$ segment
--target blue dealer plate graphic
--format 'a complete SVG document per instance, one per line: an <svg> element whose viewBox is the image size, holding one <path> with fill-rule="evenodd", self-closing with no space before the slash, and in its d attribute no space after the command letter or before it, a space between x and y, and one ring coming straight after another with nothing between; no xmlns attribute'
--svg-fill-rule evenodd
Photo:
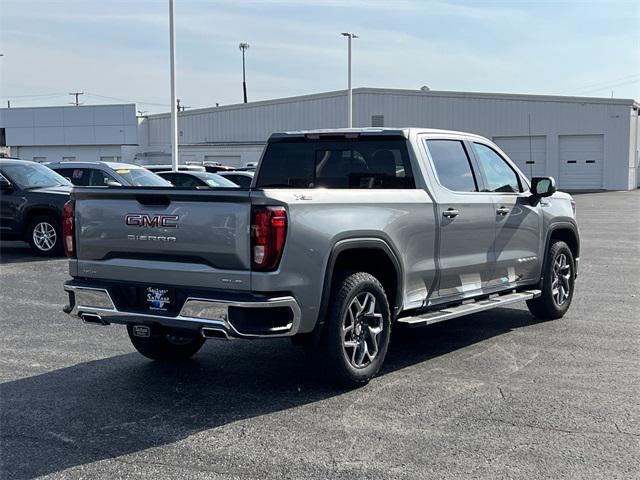
<svg viewBox="0 0 640 480"><path fill-rule="evenodd" d="M170 308L173 301L173 293L171 289L158 287L147 287L144 291L144 297L147 306L150 310L159 311L166 311Z"/></svg>

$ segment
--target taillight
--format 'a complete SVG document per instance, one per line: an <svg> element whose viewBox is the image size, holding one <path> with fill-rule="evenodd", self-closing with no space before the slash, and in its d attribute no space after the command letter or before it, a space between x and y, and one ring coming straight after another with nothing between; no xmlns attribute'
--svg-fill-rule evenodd
<svg viewBox="0 0 640 480"><path fill-rule="evenodd" d="M63 220L62 224L63 228L63 238L64 250L67 257L72 258L75 256L74 225L74 204L72 200L70 200L65 203L63 210Z"/></svg>
<svg viewBox="0 0 640 480"><path fill-rule="evenodd" d="M251 253L252 269L259 271L273 271L277 269L281 258L285 242L287 223L287 216L286 211L283 207L267 206L253 206L252 211L251 234Z"/></svg>

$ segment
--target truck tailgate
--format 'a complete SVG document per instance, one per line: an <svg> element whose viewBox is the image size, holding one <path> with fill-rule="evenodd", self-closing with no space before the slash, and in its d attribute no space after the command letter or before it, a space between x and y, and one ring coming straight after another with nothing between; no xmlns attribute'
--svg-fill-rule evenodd
<svg viewBox="0 0 640 480"><path fill-rule="evenodd" d="M180 190L173 188L127 188L78 188L74 190L76 230L77 275L84 277L158 284L181 285L206 288L232 288L236 290L250 289L250 192L246 190Z"/></svg>

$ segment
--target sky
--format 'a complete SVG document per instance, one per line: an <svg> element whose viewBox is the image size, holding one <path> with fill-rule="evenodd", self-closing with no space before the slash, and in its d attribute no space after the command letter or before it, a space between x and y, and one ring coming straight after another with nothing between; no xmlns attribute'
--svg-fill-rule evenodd
<svg viewBox="0 0 640 480"><path fill-rule="evenodd" d="M629 98L640 100L640 0L575 1L281 0L176 0L177 95L185 106L195 108L242 103L242 59L238 44L246 41L247 85L249 102L345 89L347 77L347 40L339 34L348 30L360 36L353 41L353 87L417 89L425 85L434 90L544 94ZM86 93L79 99L86 104L136 102L141 112L156 113L170 110L168 0L0 0L0 106L22 107L67 104L74 99L67 94L77 90Z"/></svg>

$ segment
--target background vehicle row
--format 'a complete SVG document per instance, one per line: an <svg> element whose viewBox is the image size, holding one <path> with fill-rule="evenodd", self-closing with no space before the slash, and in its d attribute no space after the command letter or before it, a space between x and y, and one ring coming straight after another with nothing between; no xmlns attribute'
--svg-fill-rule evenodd
<svg viewBox="0 0 640 480"><path fill-rule="evenodd" d="M64 206L72 189L72 184L51 169L37 163L15 159L0 159L0 239L5 240L23 240L28 242L35 253L41 255L62 255L62 227L61 220Z"/></svg>

